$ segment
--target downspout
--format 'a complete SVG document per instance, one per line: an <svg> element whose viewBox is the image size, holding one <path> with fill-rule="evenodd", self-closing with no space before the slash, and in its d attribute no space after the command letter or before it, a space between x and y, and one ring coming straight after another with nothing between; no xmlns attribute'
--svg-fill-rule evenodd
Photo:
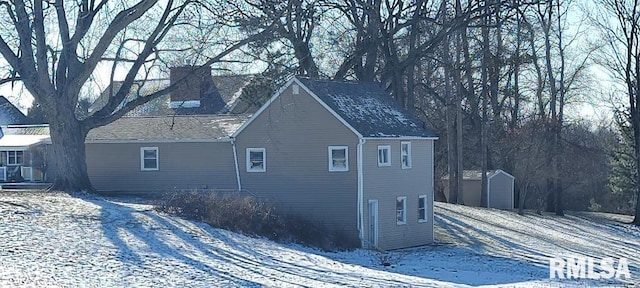
<svg viewBox="0 0 640 288"><path fill-rule="evenodd" d="M240 176L238 160L236 146L234 137L230 137L233 151L234 160L236 177L237 183L238 191L239 193L242 189Z"/></svg>
<svg viewBox="0 0 640 288"><path fill-rule="evenodd" d="M431 196L431 201L430 199L432 221L431 222L431 243L435 243L435 233L434 229L435 217L434 202L435 204L435 180L434 167L435 165L434 158L435 140L430 140L430 161L428 164L430 184Z"/></svg>
<svg viewBox="0 0 640 288"><path fill-rule="evenodd" d="M358 204L357 211L358 215L357 215L359 238L361 243L361 247L364 247L365 242L364 235L364 225L363 208L364 202L363 177L363 156L362 158L363 150L363 146L366 140L361 137L358 138L357 153L357 173L358 191L357 198Z"/></svg>

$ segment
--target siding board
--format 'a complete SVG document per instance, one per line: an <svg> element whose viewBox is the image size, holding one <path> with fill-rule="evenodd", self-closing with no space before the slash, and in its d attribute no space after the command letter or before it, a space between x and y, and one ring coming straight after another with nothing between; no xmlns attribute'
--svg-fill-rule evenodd
<svg viewBox="0 0 640 288"><path fill-rule="evenodd" d="M369 139L364 145L363 156L364 188L364 203L374 199L378 200L378 242L379 248L384 250L423 245L431 243L433 238L433 210L432 206L433 196L432 186L433 182L433 165L432 161L433 145L433 140L411 140L411 147L412 169L402 169L400 160L402 139ZM391 145L391 166L377 167L377 149L378 145ZM398 225L396 219L396 198L406 196L407 205L406 218L406 224ZM418 222L418 199L420 195L427 195L427 222L422 223ZM368 206L364 206L364 227L369 227ZM365 239L369 239L368 235L369 231L365 229Z"/></svg>
<svg viewBox="0 0 640 288"><path fill-rule="evenodd" d="M90 143L86 144L88 174L93 185L98 191L107 192L164 192L176 189L193 189L198 188L221 189L237 189L232 150L231 144L227 142L218 142L214 143L114 143L106 144ZM140 147L158 147L159 163L159 171L140 171Z"/></svg>
<svg viewBox="0 0 640 288"><path fill-rule="evenodd" d="M329 228L339 230L347 234L351 239L358 239L357 224L357 136L309 95L301 89L297 95L292 95L292 88L288 87L283 93L236 137L242 184L243 188L262 197L273 200L283 211L304 216L308 219L325 225ZM348 146L349 160L348 159L349 172L328 172L328 146ZM248 173L246 167L246 152L247 147L266 148L267 171L262 173Z"/></svg>

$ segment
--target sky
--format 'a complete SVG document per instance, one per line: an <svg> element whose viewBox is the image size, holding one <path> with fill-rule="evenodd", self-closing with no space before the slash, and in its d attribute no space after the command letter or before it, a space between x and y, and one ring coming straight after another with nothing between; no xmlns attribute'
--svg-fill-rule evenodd
<svg viewBox="0 0 640 288"><path fill-rule="evenodd" d="M613 113L613 106L609 99L609 94L614 90L610 80L610 76L600 68L596 67L590 67L590 73L593 80L589 85L589 89L579 102L573 103L567 107L567 115L573 120L588 120L597 123L611 121ZM11 83L0 85L0 94L6 97L25 114L32 103L33 99L25 89L19 83L12 87ZM103 90L108 86L111 66L107 63L98 67L94 76L98 85L93 91L85 92L83 97L95 98ZM124 76L125 71L119 71L116 74L117 80L121 80ZM572 22L580 22L580 19L570 17ZM579 29L584 30L584 26L578 25L583 27ZM572 15L576 15L574 10Z"/></svg>

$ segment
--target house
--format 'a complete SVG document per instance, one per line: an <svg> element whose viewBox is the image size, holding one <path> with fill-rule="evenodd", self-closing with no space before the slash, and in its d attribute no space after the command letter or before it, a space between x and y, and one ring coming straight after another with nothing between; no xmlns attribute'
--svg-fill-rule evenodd
<svg viewBox="0 0 640 288"><path fill-rule="evenodd" d="M491 170L487 171L487 191L488 199L487 207L492 208L510 210L514 209L514 183L515 177L502 170ZM482 207L481 196L481 180L482 172L479 170L463 170L463 204L470 206ZM449 195L448 187L445 183L445 195ZM448 174L443 180L447 183Z"/></svg>
<svg viewBox="0 0 640 288"><path fill-rule="evenodd" d="M10 102L9 102L7 98L0 96L0 125L13 125L28 124L30 123L29 118L24 115L21 111Z"/></svg>
<svg viewBox="0 0 640 288"><path fill-rule="evenodd" d="M50 144L48 125L0 125L0 183L5 182L40 182L45 181L47 161L46 154L47 144Z"/></svg>
<svg viewBox="0 0 640 288"><path fill-rule="evenodd" d="M86 141L87 164L90 179L97 190L108 192L152 192L191 189L242 190L272 201L284 211L318 221L366 247L392 249L423 245L433 241L433 147L436 134L398 107L388 94L376 83L340 82L292 78L253 115L191 115L124 117L110 124L90 131Z"/></svg>
<svg viewBox="0 0 640 288"><path fill-rule="evenodd" d="M41 165L43 163L40 152L49 138L48 133L48 127L44 127L40 125L30 125L31 121L16 107L4 97L0 95L0 183L30 181L44 181L44 174Z"/></svg>

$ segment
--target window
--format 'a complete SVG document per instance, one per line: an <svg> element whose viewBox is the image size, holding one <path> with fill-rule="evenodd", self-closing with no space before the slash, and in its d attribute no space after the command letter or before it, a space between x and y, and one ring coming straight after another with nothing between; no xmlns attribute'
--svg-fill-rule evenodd
<svg viewBox="0 0 640 288"><path fill-rule="evenodd" d="M7 165L19 165L23 164L23 151L7 151Z"/></svg>
<svg viewBox="0 0 640 288"><path fill-rule="evenodd" d="M328 146L329 167L329 171L333 172L336 171L348 171L348 146Z"/></svg>
<svg viewBox="0 0 640 288"><path fill-rule="evenodd" d="M406 224L406 197L402 196L404 197L397 197L396 206L396 210L397 224L399 225Z"/></svg>
<svg viewBox="0 0 640 288"><path fill-rule="evenodd" d="M247 172L266 172L266 152L265 148L246 148L246 160Z"/></svg>
<svg viewBox="0 0 640 288"><path fill-rule="evenodd" d="M389 145L385 145L383 146L378 146L378 165L379 167L386 166L391 166L390 151L391 149Z"/></svg>
<svg viewBox="0 0 640 288"><path fill-rule="evenodd" d="M144 171L150 171L159 170L158 153L158 148L156 147L142 147L141 149L140 147L141 166L141 170Z"/></svg>
<svg viewBox="0 0 640 288"><path fill-rule="evenodd" d="M427 213L427 196L425 195L420 195L418 199L418 222L428 222Z"/></svg>
<svg viewBox="0 0 640 288"><path fill-rule="evenodd" d="M401 142L401 155L402 169L407 169L411 168L411 143L409 142Z"/></svg>

